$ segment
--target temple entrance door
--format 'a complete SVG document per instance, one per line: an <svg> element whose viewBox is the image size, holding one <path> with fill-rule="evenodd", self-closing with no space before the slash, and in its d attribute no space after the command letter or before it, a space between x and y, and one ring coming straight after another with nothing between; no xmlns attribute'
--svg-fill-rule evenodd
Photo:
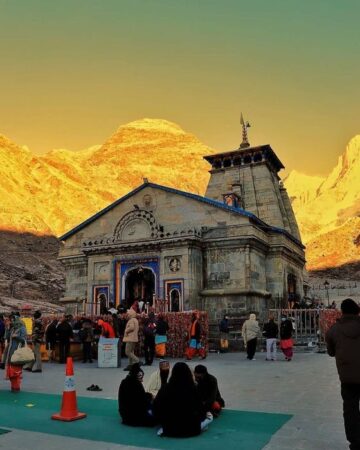
<svg viewBox="0 0 360 450"><path fill-rule="evenodd" d="M180 294L178 289L172 289L170 293L170 311L173 312L179 312L180 310Z"/></svg>
<svg viewBox="0 0 360 450"><path fill-rule="evenodd" d="M146 303L148 302L151 306L153 301L153 295L155 292L155 278L154 273L149 269L141 266L136 268L129 271L126 277L125 284L125 291L127 307L130 307L132 303L136 300L142 300Z"/></svg>

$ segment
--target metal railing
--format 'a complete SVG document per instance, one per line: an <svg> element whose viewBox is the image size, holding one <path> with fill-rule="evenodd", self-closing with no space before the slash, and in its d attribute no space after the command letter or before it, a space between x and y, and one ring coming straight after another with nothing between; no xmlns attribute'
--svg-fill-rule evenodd
<svg viewBox="0 0 360 450"><path fill-rule="evenodd" d="M318 345L322 342L320 328L320 312L315 309L271 309L268 314L273 316L275 320L280 326L281 322L281 318L285 316L291 320L293 325L293 339L297 345L307 345L311 347L316 344Z"/></svg>

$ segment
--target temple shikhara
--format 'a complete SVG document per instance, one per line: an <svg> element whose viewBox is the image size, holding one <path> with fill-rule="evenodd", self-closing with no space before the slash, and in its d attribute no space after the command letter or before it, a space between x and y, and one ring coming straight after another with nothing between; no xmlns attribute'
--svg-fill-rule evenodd
<svg viewBox="0 0 360 450"><path fill-rule="evenodd" d="M204 156L211 166L209 183L204 197L153 183L145 179L144 183L62 236L62 245L59 257L66 269L66 291L62 302L72 304L84 302L94 306L102 299L108 303L130 305L136 298L150 305L160 301L168 311L183 311L197 308L208 312L210 318L215 319L226 313L231 314L252 311L261 312L270 307L281 307L303 296L304 249L289 198L277 173L284 167L270 145L250 146L247 139L246 126L243 122L243 142L237 150Z"/></svg>

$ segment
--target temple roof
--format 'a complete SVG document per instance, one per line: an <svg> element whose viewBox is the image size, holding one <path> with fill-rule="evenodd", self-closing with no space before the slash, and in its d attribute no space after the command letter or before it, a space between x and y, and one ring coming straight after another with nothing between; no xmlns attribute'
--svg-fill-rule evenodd
<svg viewBox="0 0 360 450"><path fill-rule="evenodd" d="M263 154L266 158L266 160L270 160L278 171L284 168L284 166L273 150L269 144L251 147L239 148L235 150L228 151L204 156L204 159L211 164L215 161L221 159L227 158L244 157L248 155L253 155L257 153Z"/></svg>
<svg viewBox="0 0 360 450"><path fill-rule="evenodd" d="M59 237L59 241L64 241L96 220L132 196L148 187L161 190L170 193L192 199L203 203L247 217L254 223L255 223L262 228L278 233L284 234L297 244L302 246L301 242L295 238L285 230L276 227L270 226L258 218L256 215L241 208L228 205L222 202L206 197L157 184L149 182L145 182L127 194L98 212L63 235Z"/></svg>

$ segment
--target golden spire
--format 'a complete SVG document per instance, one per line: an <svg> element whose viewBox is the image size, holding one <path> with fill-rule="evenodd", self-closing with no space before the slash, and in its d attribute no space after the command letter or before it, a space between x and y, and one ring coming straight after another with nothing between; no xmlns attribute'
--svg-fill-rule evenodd
<svg viewBox="0 0 360 450"><path fill-rule="evenodd" d="M240 144L240 148L243 148L250 147L250 142L249 144L247 130L251 126L248 121L245 121L243 117L243 114L241 113L240 123L242 126L242 143Z"/></svg>

